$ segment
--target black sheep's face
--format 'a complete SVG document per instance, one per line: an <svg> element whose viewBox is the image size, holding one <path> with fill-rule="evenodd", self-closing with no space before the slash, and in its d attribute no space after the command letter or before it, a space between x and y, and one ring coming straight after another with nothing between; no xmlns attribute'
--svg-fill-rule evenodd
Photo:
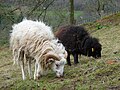
<svg viewBox="0 0 120 90"><path fill-rule="evenodd" d="M87 52L87 56L91 57L89 56L91 56L95 58L96 58L96 59L101 57L101 54L102 46L97 39L93 38L92 39L91 43L92 42L89 47L88 43L87 46L88 44L87 49L88 47Z"/></svg>
<svg viewBox="0 0 120 90"><path fill-rule="evenodd" d="M100 44L99 46L88 49L87 54L89 58L91 56L97 59L101 57L101 51L102 49Z"/></svg>
<svg viewBox="0 0 120 90"><path fill-rule="evenodd" d="M98 58L102 57L101 56L101 47L99 48L92 48L92 56L97 59Z"/></svg>

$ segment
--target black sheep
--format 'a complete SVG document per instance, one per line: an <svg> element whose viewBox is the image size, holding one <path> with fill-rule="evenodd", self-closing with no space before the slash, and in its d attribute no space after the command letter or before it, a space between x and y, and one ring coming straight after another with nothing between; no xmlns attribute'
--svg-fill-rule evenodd
<svg viewBox="0 0 120 90"><path fill-rule="evenodd" d="M81 26L67 25L69 26L64 26L59 28L57 32L55 34L56 36L65 47L68 53L67 61L68 65L71 65L70 58L70 54L72 54L74 58L74 63L77 64L78 62L78 54L80 54L81 56L81 54L89 57L92 56L95 58L97 58L101 57L101 45L98 40L99 39L93 38L89 35L89 33L84 29L85 28Z"/></svg>

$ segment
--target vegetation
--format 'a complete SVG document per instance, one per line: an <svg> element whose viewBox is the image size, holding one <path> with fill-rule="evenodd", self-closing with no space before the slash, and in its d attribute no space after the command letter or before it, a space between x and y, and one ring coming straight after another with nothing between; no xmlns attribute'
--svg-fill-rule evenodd
<svg viewBox="0 0 120 90"><path fill-rule="evenodd" d="M11 26L15 23L16 23L20 22L23 18L27 17L28 19L39 20L46 22L46 23L54 28L55 31L57 27L67 24L70 24L70 22L78 25L81 24L88 22L92 22L97 20L107 15L117 13L120 11L120 4L119 6L120 1L118 0L2 0L0 4L0 46L8 46L9 35L11 28ZM95 24L97 25L96 28L99 29L103 28L104 26L100 24Z"/></svg>
<svg viewBox="0 0 120 90"><path fill-rule="evenodd" d="M27 79L28 80L23 81L21 77L21 71L19 66L17 65L12 65L12 58L11 51L9 51L9 49L5 47L0 47L0 78L0 89L3 90L119 90L120 88L120 20L120 13L112 15L111 15L97 21L93 23L89 23L84 25L88 30L89 27L92 31L93 30L91 34L96 37L99 38L100 42L102 45L103 46L102 55L101 59L96 59L90 58L83 56L79 57L79 61L80 63L75 66L74 65L72 62L72 66L65 65L65 74L64 78L55 78L55 74L53 72L49 71L48 75L46 76L41 77L40 80L36 81Z"/></svg>

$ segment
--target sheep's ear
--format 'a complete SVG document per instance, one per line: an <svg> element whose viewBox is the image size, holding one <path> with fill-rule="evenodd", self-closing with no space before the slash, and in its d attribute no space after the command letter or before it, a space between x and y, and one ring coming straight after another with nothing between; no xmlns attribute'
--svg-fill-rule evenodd
<svg viewBox="0 0 120 90"><path fill-rule="evenodd" d="M66 50L65 53L65 58L67 58L68 54Z"/></svg>
<svg viewBox="0 0 120 90"><path fill-rule="evenodd" d="M94 52L94 48L92 48L92 52Z"/></svg>
<svg viewBox="0 0 120 90"><path fill-rule="evenodd" d="M47 62L49 64L51 64L55 61L53 59L49 59Z"/></svg>

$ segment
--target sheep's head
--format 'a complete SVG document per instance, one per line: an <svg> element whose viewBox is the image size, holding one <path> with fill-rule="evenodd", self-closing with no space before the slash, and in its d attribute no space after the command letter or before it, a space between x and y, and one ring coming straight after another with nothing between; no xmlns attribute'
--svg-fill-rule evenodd
<svg viewBox="0 0 120 90"><path fill-rule="evenodd" d="M98 39L96 38L89 38L91 39L87 39L89 40L85 42L88 42L86 44L87 48L89 48L85 51L87 51L87 55L90 57L91 56L97 59L98 58L102 57L101 56L102 45L100 44ZM90 41L91 41L91 42L90 43ZM87 45L88 45L89 46L87 46Z"/></svg>
<svg viewBox="0 0 120 90"><path fill-rule="evenodd" d="M51 53L49 54L47 54L47 63L49 64L51 69L55 72L57 77L63 77L64 70L64 66L66 63L66 59L64 58L60 59L58 56L58 55Z"/></svg>
<svg viewBox="0 0 120 90"><path fill-rule="evenodd" d="M55 61L55 64L54 62L52 68L54 72L55 72L57 77L63 77L64 73L64 66L66 63L66 59L63 59L59 61Z"/></svg>

